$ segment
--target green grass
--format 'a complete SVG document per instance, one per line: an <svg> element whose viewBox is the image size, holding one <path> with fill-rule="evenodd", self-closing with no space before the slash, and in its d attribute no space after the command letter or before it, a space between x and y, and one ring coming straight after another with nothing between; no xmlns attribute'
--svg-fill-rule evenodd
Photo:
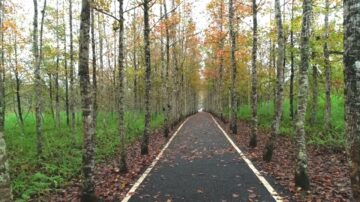
<svg viewBox="0 0 360 202"><path fill-rule="evenodd" d="M316 123L312 126L310 126L309 121L306 122L306 130L308 143L313 145L329 147L343 148L345 144L345 136L344 105L344 101L342 97L334 96L332 98L332 129L327 133L324 132L324 121L325 101L323 97L319 97L318 113L317 114ZM271 100L271 102L267 102L259 103L258 110L258 114L259 128L270 129L273 120L274 112L274 104ZM287 98L284 103L283 110L283 117L280 130L282 135L293 136L293 122L290 117L290 106L289 101ZM251 121L251 107L248 105L244 105L239 107L237 114L238 118L242 120ZM306 117L308 121L310 117L311 113L311 106L309 103ZM294 107L296 109L296 103ZM226 113L228 115L228 109Z"/></svg>
<svg viewBox="0 0 360 202"><path fill-rule="evenodd" d="M43 154L44 158L40 161L37 160L36 153L35 119L32 114L26 117L23 131L19 126L15 114L9 114L6 116L5 131L9 158L13 192L17 201L27 201L31 196L43 194L51 190L67 184L74 176L79 176L81 172L82 148L83 137L81 130L81 123L80 114L77 115L75 136L76 140L76 144L72 143L72 135L69 128L65 125L65 115L61 114L62 122L62 127L59 129L55 129L53 120L50 115L44 115L43 132L44 149ZM114 156L118 150L120 139L117 132L117 123L116 116L109 113L99 113L97 121L96 146L96 159L98 162L103 161ZM144 113L134 112L126 112L125 117L126 133L128 142L131 142L142 134L144 127ZM151 129L159 128L163 123L164 118L162 114L152 115Z"/></svg>

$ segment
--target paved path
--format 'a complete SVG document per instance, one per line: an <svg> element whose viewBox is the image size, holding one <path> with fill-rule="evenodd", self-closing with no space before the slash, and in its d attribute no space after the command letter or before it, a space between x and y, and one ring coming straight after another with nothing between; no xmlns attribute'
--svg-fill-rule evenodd
<svg viewBox="0 0 360 202"><path fill-rule="evenodd" d="M129 201L133 202L140 201L204 201L208 202L213 201L249 201L250 198L254 201L265 201L267 202L276 201L243 159L218 127L210 115L206 113L198 113L188 119L179 131L154 167L144 180L132 195Z"/></svg>

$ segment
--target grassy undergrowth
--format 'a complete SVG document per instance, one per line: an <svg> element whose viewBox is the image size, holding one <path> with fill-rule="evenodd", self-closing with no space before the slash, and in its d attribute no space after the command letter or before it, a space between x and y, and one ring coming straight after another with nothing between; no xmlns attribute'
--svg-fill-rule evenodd
<svg viewBox="0 0 360 202"><path fill-rule="evenodd" d="M319 97L318 111L315 124L311 125L309 121L312 109L311 108L310 102L307 109L306 119L307 119L306 125L307 139L309 144L320 146L335 148L343 148L345 145L345 136L344 105L344 101L342 97L334 96L332 98L332 130L326 133L324 130L324 123L325 101L323 97ZM260 128L270 129L273 120L274 112L274 104L271 100L271 102L265 102L259 103L258 108L258 120ZM282 135L293 136L293 122L290 117L290 106L289 101L287 98L284 103L283 110L283 117L280 130ZM242 120L251 121L251 107L248 105L244 105L239 107L237 114L238 118ZM296 110L296 103L294 107Z"/></svg>
<svg viewBox="0 0 360 202"><path fill-rule="evenodd" d="M9 114L6 116L5 131L9 158L13 192L17 201L27 201L31 196L43 194L51 190L67 184L74 177L80 175L81 171L82 151L82 146L83 138L80 114L77 115L75 136L76 144L72 143L72 135L70 129L66 126L65 115L62 113L62 128L55 128L53 118L49 115L44 115L43 126L43 140L44 144L43 159L38 161L36 155L35 117L31 114L25 118L24 130L19 127L15 114ZM116 154L120 139L117 132L117 125L116 114L104 113L99 113L97 121L96 146L96 158L97 162L103 161L110 158ZM130 142L142 134L144 127L144 114L137 112L127 112L125 116L126 133L128 142ZM163 123L164 118L162 114L155 114L152 116L151 129L159 128Z"/></svg>

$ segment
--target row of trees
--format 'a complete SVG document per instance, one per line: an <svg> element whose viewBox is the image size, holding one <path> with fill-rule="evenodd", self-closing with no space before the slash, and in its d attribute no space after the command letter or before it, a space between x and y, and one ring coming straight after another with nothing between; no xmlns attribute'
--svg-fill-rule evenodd
<svg viewBox="0 0 360 202"><path fill-rule="evenodd" d="M66 125L72 129L68 137L75 141L77 112L82 112L83 138L83 179L82 201L95 201L94 156L97 114L102 113L116 114L120 146L119 171L127 173L126 156L126 136L124 117L125 111L140 111L145 113L145 124L140 152L144 155L148 154L151 114L156 113L163 113L165 118L164 125L164 134L167 138L171 129L186 116L195 112L198 104L197 94L200 84L201 55L199 49L199 39L191 13L190 3L185 1L152 1L132 2L130 7L124 8L124 1L66 0L33 0L34 12L31 35L27 36L25 30L28 26L17 20L16 2L8 1L4 4L1 0L1 39L5 38L10 40L1 41L1 77L0 116L2 124L0 129L0 194L5 201L11 200L10 180L9 176L4 138L5 103L13 102L12 96L16 97L14 105L7 104L7 112L14 110L17 115L20 128L25 125L24 107L33 108L36 121L36 144L38 159L41 163L44 144L42 130L44 116L52 116L56 128ZM64 112L67 123L62 123L61 116ZM31 55L26 46L31 42ZM16 51L21 48L21 55Z"/></svg>
<svg viewBox="0 0 360 202"><path fill-rule="evenodd" d="M319 75L325 72L324 87L325 106L324 125L323 133L331 132L333 127L331 123L331 92L343 96L338 93L344 83L345 97L347 148L351 173L352 188L355 200L360 200L359 161L359 107L355 105L359 100L359 87L355 82L359 80L358 75L359 43L355 42L359 35L359 30L354 27L359 27L359 1L344 1L343 8L340 1L325 0L316 2L311 0L283 2L279 0L260 2L254 0L250 2L239 2L219 0L212 0L208 7L210 15L211 24L206 31L206 68L204 72L207 83L207 91L206 108L224 119L224 112L229 112L230 128L231 133L237 134L236 122L238 105L251 104L251 135L249 147L257 147L258 115L258 103L274 101L274 114L271 132L263 153L263 160L269 162L272 158L277 137L280 133L280 125L283 118L283 112L284 100L287 94L290 104L289 113L294 122L294 135L296 143L295 185L304 189L309 189L310 185L307 170L306 136L305 126L315 124L317 118L319 99ZM344 27L338 19L343 13ZM308 69L312 67L310 83L308 77ZM310 113L310 119L306 120L306 112ZM342 73L345 67L345 76L343 83ZM311 110L306 110L309 103ZM257 22L260 15L260 26ZM312 99L308 101L309 93ZM298 97L294 97L296 90ZM297 78L299 83L294 83Z"/></svg>

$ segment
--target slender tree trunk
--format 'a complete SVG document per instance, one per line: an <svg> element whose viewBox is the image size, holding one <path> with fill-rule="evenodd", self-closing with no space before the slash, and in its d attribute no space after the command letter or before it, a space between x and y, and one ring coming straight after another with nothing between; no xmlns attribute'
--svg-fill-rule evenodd
<svg viewBox="0 0 360 202"><path fill-rule="evenodd" d="M161 84L165 83L164 82L165 60L164 44L163 35L163 31L160 31L160 67L161 65L160 74L160 78ZM163 113L166 113L166 104L164 101L164 95L161 93L166 92L166 87L167 86L163 85L161 87L158 92L159 96L161 100L161 105ZM163 17L163 4L160 0L160 21Z"/></svg>
<svg viewBox="0 0 360 202"><path fill-rule="evenodd" d="M277 67L276 89L275 102L275 111L274 120L272 124L272 130L269 139L266 144L263 155L263 160L267 161L267 162L271 161L275 144L276 138L280 131L280 127L283 108L283 101L284 79L284 38L282 20L281 15L280 0L275 0L275 15L277 26L277 36L278 42L276 67Z"/></svg>
<svg viewBox="0 0 360 202"><path fill-rule="evenodd" d="M90 0L82 0L82 4L80 26L79 51L79 71L82 106L83 128L84 138L84 142L83 165L82 165L84 180L83 178L83 183L81 201L86 202L93 202L97 201L95 194L94 168L95 164L94 159L94 140L95 132L93 116L93 105L92 86L90 82L89 67L89 62L90 22Z"/></svg>
<svg viewBox="0 0 360 202"><path fill-rule="evenodd" d="M4 136L4 130L5 108L5 96L3 88L4 89L5 88L3 80L4 78L4 43L3 38L4 36L2 31L0 34L1 39L0 60L1 58L0 65L0 180L0 191L1 201L8 202L12 201L12 194L10 178L9 172L8 157L6 151L6 144ZM4 1L0 0L0 29L2 30L3 26L4 14L4 9L3 2Z"/></svg>
<svg viewBox="0 0 360 202"><path fill-rule="evenodd" d="M177 48L177 37L178 33L177 26L173 24L171 31L173 35L172 48L172 55L174 71L173 78L173 86L174 90L173 91L174 93L173 98L174 96L173 118L175 119L173 123L173 126L179 121L180 117L180 88L180 72L178 59ZM172 9L176 9L176 4L175 0L172 0Z"/></svg>
<svg viewBox="0 0 360 202"><path fill-rule="evenodd" d="M170 114L171 110L170 93L171 95L169 74L170 66L170 35L168 25L168 18L167 9L166 0L163 0L164 11L165 21L166 44L165 46L166 58L166 70L165 74L166 98L165 114L164 127L164 136L167 137L169 136L170 126L170 120L171 122Z"/></svg>
<svg viewBox="0 0 360 202"><path fill-rule="evenodd" d="M92 81L93 99L93 113L94 127L96 130L96 122L98 105L97 104L97 70L96 55L95 30L95 17L94 10L92 7L91 12L91 40L92 58Z"/></svg>
<svg viewBox="0 0 360 202"><path fill-rule="evenodd" d="M70 81L69 92L70 90L69 108L71 119L70 126L73 140L75 143L76 139L75 137L76 135L75 129L76 117L74 108L75 106L75 100L74 81L74 57L73 38L73 26L72 7L72 0L69 0L69 19L70 39L70 74L69 72Z"/></svg>
<svg viewBox="0 0 360 202"><path fill-rule="evenodd" d="M70 126L70 122L69 105L69 75L68 71L67 56L67 42L66 31L66 27L65 14L63 20L64 26L64 30L65 34L64 39L64 60L65 78L65 103L66 119L66 123L68 127ZM65 3L64 6L63 10L65 10Z"/></svg>
<svg viewBox="0 0 360 202"><path fill-rule="evenodd" d="M257 71L256 66L257 52L257 7L256 0L253 0L252 4L253 16L253 39L252 60L252 94L251 98L252 112L252 119L251 134L251 138L249 143L250 147L256 147L257 145L257 126L258 122L257 117L257 106L258 102L257 95Z"/></svg>
<svg viewBox="0 0 360 202"><path fill-rule="evenodd" d="M126 150L125 146L126 136L125 132L124 115L124 77L125 70L124 61L124 21L122 20L120 21L119 30L119 51L118 60L119 70L118 75L119 73L118 84L118 116L119 114L118 121L118 130L120 138L120 155L119 168L120 172L126 172L127 170L126 157ZM119 19L123 19L124 15L123 8L123 0L119 0Z"/></svg>
<svg viewBox="0 0 360 202"><path fill-rule="evenodd" d="M359 83L360 79L360 45L359 41L360 31L358 28L360 27L360 5L359 0L344 0L344 44L345 88L345 117L346 123L347 145L347 149L350 168L350 175L351 185L353 193L354 201L360 201L360 115L359 111L360 97L360 87Z"/></svg>
<svg viewBox="0 0 360 202"><path fill-rule="evenodd" d="M5 50L4 45L4 32L1 31L0 34L1 39L0 40L1 45L0 62L1 69L0 76L0 83L1 81L0 88L1 86L0 90L3 97L5 97L5 63L4 54ZM0 126L1 126L0 130L3 131L4 131L5 123L5 99L2 99L1 107L0 112ZM1 30L3 29L4 25L4 14L5 10L4 8L4 4L2 0L0 0L0 25Z"/></svg>
<svg viewBox="0 0 360 202"><path fill-rule="evenodd" d="M150 128L151 115L150 108L150 101L151 79L151 65L150 44L150 39L149 12L149 0L144 0L143 6L144 14L144 44L145 66L145 118L145 124L143 138L141 146L141 154L148 154L148 147Z"/></svg>
<svg viewBox="0 0 360 202"><path fill-rule="evenodd" d="M219 46L220 52L221 50L219 69L219 76L218 91L219 101L218 105L221 120L224 120L223 113L223 100L222 96L223 88L224 67L224 50L225 36L223 36L223 29L224 11L224 0L221 1L220 14L220 29L221 37Z"/></svg>
<svg viewBox="0 0 360 202"><path fill-rule="evenodd" d="M325 0L325 26L324 41L324 45L323 49L324 53L325 75L325 114L324 118L325 126L325 131L328 132L331 128L331 119L332 115L331 110L331 70L330 57L328 45L329 35L329 7L330 5L329 0Z"/></svg>
<svg viewBox="0 0 360 202"><path fill-rule="evenodd" d="M163 84L167 81L164 80L164 71L166 71L165 58L164 44L164 40L163 31L161 31L160 34L160 54L161 72L161 84L162 82L161 90L162 92L166 92L166 85ZM166 101L163 99L166 99L167 95L161 95L161 92L159 92L161 97L162 103L162 109L166 120ZM163 17L163 3L161 0L160 11L160 21ZM164 133L164 136L167 137L167 135L168 134Z"/></svg>
<svg viewBox="0 0 360 202"><path fill-rule="evenodd" d="M99 67L101 71L101 78L103 75L104 65L103 48L103 44L104 44L103 40L104 34L104 30L102 30L103 26L101 25L104 25L104 21L103 16L101 19L100 15L101 16L100 14L97 15L98 19L98 29L99 45L99 55L100 53L99 57L100 65ZM103 79L102 77L101 79Z"/></svg>
<svg viewBox="0 0 360 202"><path fill-rule="evenodd" d="M316 120L317 113L318 107L318 73L317 66L314 64L312 67L313 71L312 76L313 76L313 80L312 97L312 110L310 124L313 125L315 124Z"/></svg>
<svg viewBox="0 0 360 202"><path fill-rule="evenodd" d="M309 189L310 186L307 171L307 158L306 149L305 130L304 126L305 122L305 116L307 104L308 88L308 78L307 73L309 65L310 55L310 48L309 43L311 23L312 1L310 0L304 0L303 5L303 14L301 36L301 45L300 49L301 53L301 65L299 71L299 91L297 105L297 113L295 125L295 134L294 134L296 141L296 156L295 179L295 185L305 190Z"/></svg>
<svg viewBox="0 0 360 202"><path fill-rule="evenodd" d="M49 78L49 84L48 82L49 88L49 96L50 112L53 120L55 121L55 113L53 103L53 76L51 72L49 71L47 74Z"/></svg>
<svg viewBox="0 0 360 202"><path fill-rule="evenodd" d="M42 114L41 103L41 85L40 68L42 56L42 39L43 25L45 14L46 4L46 0L44 2L44 7L42 13L41 27L40 36L40 51L39 53L39 48L38 41L39 43L38 30L38 9L37 0L34 0L34 10L33 33L33 47L34 63L35 69L34 67L35 85L35 111L36 125L37 153L38 157L41 157L43 148L42 137L42 117L41 112Z"/></svg>
<svg viewBox="0 0 360 202"><path fill-rule="evenodd" d="M16 91L17 109L20 122L22 128L24 127L24 123L22 111L21 102L20 88L21 82L19 76L18 61L17 44L17 36L15 33L14 53L15 51L15 67L14 71L16 83Z"/></svg>
<svg viewBox="0 0 360 202"><path fill-rule="evenodd" d="M102 14L98 13L97 16L98 23L97 24L98 33L99 43L99 66L97 72L97 94L96 96L100 98L105 95L103 93L104 91L104 84L103 86L104 80L104 55L103 57L104 51L104 33L105 31L103 30L104 24L104 19ZM99 102L98 98L97 101L98 102ZM98 110L99 109L95 110L98 111Z"/></svg>
<svg viewBox="0 0 360 202"><path fill-rule="evenodd" d="M59 86L59 75L60 57L60 51L59 32L59 15L58 0L57 0L56 5L57 3L56 14L56 28L57 26L56 35L56 48L57 52L56 61L55 83L55 110L56 118L55 122L56 128L60 129L60 105Z"/></svg>
<svg viewBox="0 0 360 202"><path fill-rule="evenodd" d="M237 102L235 86L236 86L236 75L237 73L235 52L236 50L236 34L234 28L234 13L233 0L229 0L229 28L231 47L231 81L230 94L231 98L230 123L230 129L233 134L237 134L237 106L236 102Z"/></svg>
<svg viewBox="0 0 360 202"><path fill-rule="evenodd" d="M293 121L294 118L294 75L295 77L294 66L294 29L293 25L294 23L294 0L292 0L291 14L291 18L290 35L290 53L291 61L290 80L290 116Z"/></svg>
<svg viewBox="0 0 360 202"><path fill-rule="evenodd" d="M133 83L134 87L133 92L134 90L134 108L135 110L139 110L138 93L138 81L137 74L138 68L137 59L136 42L137 38L136 17L136 13L134 8L134 11L133 16L134 14L133 23L133 28L132 26L133 32L133 63L135 75L134 73L134 79Z"/></svg>

